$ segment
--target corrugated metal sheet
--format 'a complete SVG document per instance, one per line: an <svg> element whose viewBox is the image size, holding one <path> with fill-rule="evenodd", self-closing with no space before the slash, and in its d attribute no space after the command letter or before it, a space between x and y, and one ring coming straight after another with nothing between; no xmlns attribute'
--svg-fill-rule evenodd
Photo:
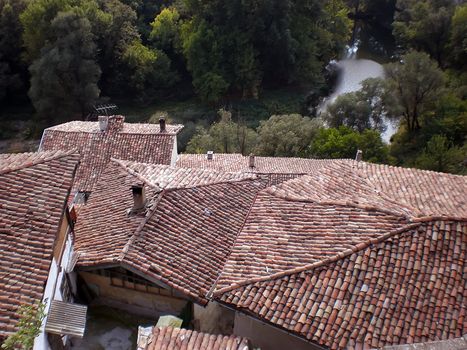
<svg viewBox="0 0 467 350"><path fill-rule="evenodd" d="M64 301L52 300L48 314L45 328L46 332L55 334L76 336L79 337L83 337L85 331L86 323L87 306L63 302Z"/></svg>

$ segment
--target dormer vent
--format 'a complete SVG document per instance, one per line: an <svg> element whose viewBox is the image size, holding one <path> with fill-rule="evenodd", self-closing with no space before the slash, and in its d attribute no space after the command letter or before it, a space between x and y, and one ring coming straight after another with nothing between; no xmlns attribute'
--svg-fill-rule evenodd
<svg viewBox="0 0 467 350"><path fill-rule="evenodd" d="M146 204L146 198L144 184L136 184L138 185L134 185L131 187L133 199L133 208L130 210L133 212L139 211L145 208Z"/></svg>

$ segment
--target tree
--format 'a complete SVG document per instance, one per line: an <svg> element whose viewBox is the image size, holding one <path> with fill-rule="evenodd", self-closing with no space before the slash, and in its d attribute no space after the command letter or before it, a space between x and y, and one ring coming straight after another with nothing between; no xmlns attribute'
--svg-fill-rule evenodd
<svg viewBox="0 0 467 350"><path fill-rule="evenodd" d="M371 78L362 82L362 88L358 91L340 95L332 104L328 106L325 112L323 113L323 117L330 127L337 127L344 125L349 127L357 131L362 132L366 129L374 129L384 133L386 127L384 121L385 112L383 103L384 89L383 80L376 78Z"/></svg>
<svg viewBox="0 0 467 350"><path fill-rule="evenodd" d="M454 8L454 1L448 0L398 0L396 6L396 12L393 24L393 32L396 39L406 50L413 49L429 53L433 59L437 60L439 65L443 66L446 54L448 39L449 41L451 20Z"/></svg>
<svg viewBox="0 0 467 350"><path fill-rule="evenodd" d="M99 96L100 91L97 85L100 75L100 70L95 60L96 47L91 29L90 21L82 14L75 10L64 12L59 12L52 22L50 28L50 40L41 51L40 57L34 61L30 68L31 76L31 86L29 95L39 115L49 120L56 118L65 118L84 117Z"/></svg>
<svg viewBox="0 0 467 350"><path fill-rule="evenodd" d="M240 153L244 155L249 154L253 148L257 134L253 130L249 128L241 121L237 123L232 121L232 116L230 112L222 109L218 112L221 118L219 122L213 124L209 129L209 131L202 127L197 129L196 133L189 142L187 148L187 152L196 153L204 153L208 151L212 151L222 153Z"/></svg>
<svg viewBox="0 0 467 350"><path fill-rule="evenodd" d="M434 135L428 142L422 154L416 159L415 163L419 168L443 172L466 173L466 168L464 162L466 161L467 147L462 148L453 146L444 135Z"/></svg>
<svg viewBox="0 0 467 350"><path fill-rule="evenodd" d="M23 305L18 309L19 319L17 326L18 331L7 337L1 347L3 349L9 350L20 349L29 350L33 348L34 340L40 333L42 323L46 315L45 310L46 304L41 302L33 305Z"/></svg>
<svg viewBox="0 0 467 350"><path fill-rule="evenodd" d="M363 159L370 162L378 162L383 163L388 161L388 147L382 140L380 135L377 131L368 129L360 133L345 126L341 126L337 128L321 128L311 143L308 150L310 156L316 158L329 158L333 159L344 158L354 159L358 149L363 150Z"/></svg>
<svg viewBox="0 0 467 350"><path fill-rule="evenodd" d="M434 103L441 95L444 84L444 75L435 62L431 60L427 54L415 51L412 51L402 57L401 62L397 63L392 63L385 65L385 69L387 86L386 85L387 94L385 98L385 106L389 116L397 119L402 117L409 132L420 129L421 125L421 117L433 107Z"/></svg>
<svg viewBox="0 0 467 350"><path fill-rule="evenodd" d="M20 44L22 29L19 19L19 15L26 7L26 2L23 0L0 0L0 103L9 91L13 97L19 91L24 89L26 77L27 68L21 60L22 48Z"/></svg>
<svg viewBox="0 0 467 350"><path fill-rule="evenodd" d="M456 7L452 20L450 37L449 48L451 51L451 61L456 67L462 68L466 66L467 62L467 4L463 4Z"/></svg>
<svg viewBox="0 0 467 350"><path fill-rule="evenodd" d="M139 94L142 99L148 98L155 94L156 91L173 85L178 78L171 70L170 61L166 54L159 50L148 48L139 41L135 41L132 45L128 46L124 54L123 59L131 70L130 85L133 88L134 92Z"/></svg>
<svg viewBox="0 0 467 350"><path fill-rule="evenodd" d="M313 119L296 114L290 115L276 115L272 116L266 121L262 121L258 129L258 144L255 151L258 155L269 156L305 156L308 146L317 133L322 124L319 119Z"/></svg>

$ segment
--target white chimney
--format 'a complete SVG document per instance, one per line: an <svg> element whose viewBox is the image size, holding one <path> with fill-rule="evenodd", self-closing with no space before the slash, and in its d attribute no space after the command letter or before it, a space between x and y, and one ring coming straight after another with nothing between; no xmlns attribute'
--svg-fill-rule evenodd
<svg viewBox="0 0 467 350"><path fill-rule="evenodd" d="M101 132L105 132L107 130L109 121L109 117L107 116L99 116L98 118L99 128Z"/></svg>
<svg viewBox="0 0 467 350"><path fill-rule="evenodd" d="M207 160L213 160L213 156L214 152L212 151L207 151L207 152L206 156Z"/></svg>
<svg viewBox="0 0 467 350"><path fill-rule="evenodd" d="M250 154L249 157L249 166L250 168L254 168L255 166L255 158L254 154Z"/></svg>
<svg viewBox="0 0 467 350"><path fill-rule="evenodd" d="M363 156L362 150L357 150L356 157L355 156L355 161L360 162L362 160L362 156Z"/></svg>

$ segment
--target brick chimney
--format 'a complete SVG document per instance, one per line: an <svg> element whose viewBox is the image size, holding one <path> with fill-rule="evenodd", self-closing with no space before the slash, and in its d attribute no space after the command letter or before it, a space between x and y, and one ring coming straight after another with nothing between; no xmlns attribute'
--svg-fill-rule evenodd
<svg viewBox="0 0 467 350"><path fill-rule="evenodd" d="M162 118L159 118L160 131L161 133L166 132L166 121L164 117L160 117Z"/></svg>
<svg viewBox="0 0 467 350"><path fill-rule="evenodd" d="M249 166L250 168L254 168L255 166L255 158L254 154L251 153L249 156Z"/></svg>
<svg viewBox="0 0 467 350"><path fill-rule="evenodd" d="M112 116L109 116L108 123L109 124L108 128L109 132L119 132L123 129L125 117L120 115L116 115Z"/></svg>
<svg viewBox="0 0 467 350"><path fill-rule="evenodd" d="M144 184L140 183L142 184L136 184L131 187L133 199L133 206L131 210L132 213L140 211L145 208L146 204L146 198Z"/></svg>

